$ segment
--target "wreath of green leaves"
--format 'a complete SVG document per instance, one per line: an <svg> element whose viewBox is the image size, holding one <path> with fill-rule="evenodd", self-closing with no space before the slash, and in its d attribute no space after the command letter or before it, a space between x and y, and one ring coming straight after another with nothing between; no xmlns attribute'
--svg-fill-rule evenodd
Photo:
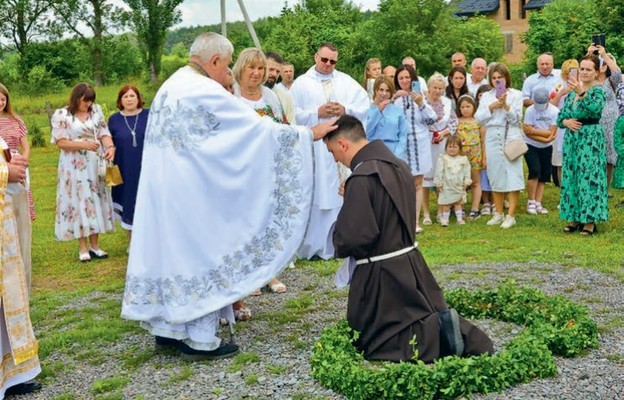
<svg viewBox="0 0 624 400"><path fill-rule="evenodd" d="M518 383L556 375L557 369L553 355L575 357L586 349L597 347L598 336L596 323L590 318L587 307L575 304L561 296L548 296L538 289L524 286L519 288L513 280L507 280L493 290L475 290L457 289L444 293L449 307L454 308L462 315L472 319L491 318L522 325L526 327L494 355L483 355L464 358L453 356L440 359L432 364L426 364L421 361L395 363L366 361L352 344L359 334L352 330L343 318L336 326L325 328L319 340L315 345L311 361L312 376L324 385L352 400L378 399L451 399L474 393L499 392Z"/></svg>

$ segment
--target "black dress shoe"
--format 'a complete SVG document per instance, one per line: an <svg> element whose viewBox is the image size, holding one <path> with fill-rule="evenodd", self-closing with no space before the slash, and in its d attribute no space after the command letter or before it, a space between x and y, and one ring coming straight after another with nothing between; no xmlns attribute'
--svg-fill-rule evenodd
<svg viewBox="0 0 624 400"><path fill-rule="evenodd" d="M177 348L182 354L182 359L189 361L217 360L231 357L239 352L239 346L232 343L222 343L217 349L209 351L201 350L197 350L192 348L181 341L178 341Z"/></svg>
<svg viewBox="0 0 624 400"><path fill-rule="evenodd" d="M32 380L27 382L21 383L8 388L5 392L5 396L16 396L28 394L39 390L42 388L42 384L36 381Z"/></svg>
<svg viewBox="0 0 624 400"><path fill-rule="evenodd" d="M155 336L155 346L158 350L160 348L165 348L172 347L177 348L179 342L180 341L175 339L159 336Z"/></svg>

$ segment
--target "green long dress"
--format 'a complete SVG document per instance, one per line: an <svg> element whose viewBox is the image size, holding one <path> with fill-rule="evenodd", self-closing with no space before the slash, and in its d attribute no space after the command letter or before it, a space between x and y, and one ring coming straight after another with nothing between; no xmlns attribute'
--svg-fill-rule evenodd
<svg viewBox="0 0 624 400"><path fill-rule="evenodd" d="M605 91L599 86L593 86L582 99L575 100L576 96L572 93L566 99L558 117L558 126L565 129L562 120L573 118L583 123L582 128L575 132L566 129L563 146L562 173L560 200L560 219L584 223L591 223L608 220L609 216L606 166L607 162L606 153L606 141L603 129L599 122L606 99Z"/></svg>
<svg viewBox="0 0 624 400"><path fill-rule="evenodd" d="M618 189L624 189L624 115L620 115L616 123L614 131L614 145L616 152L618 155L617 163L614 172L612 183L612 187Z"/></svg>

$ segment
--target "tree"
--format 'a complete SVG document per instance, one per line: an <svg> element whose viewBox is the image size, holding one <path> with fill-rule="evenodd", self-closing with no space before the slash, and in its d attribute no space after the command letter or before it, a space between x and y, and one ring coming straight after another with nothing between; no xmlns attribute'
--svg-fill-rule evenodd
<svg viewBox="0 0 624 400"><path fill-rule="evenodd" d="M530 12L529 17L529 28L523 40L528 45L525 66L526 71L534 71L537 57L544 52L552 52L555 61L555 65L559 65L564 61L571 58L578 59L585 54L587 48L591 43L591 34L598 32L598 22L596 16L596 10L595 1L589 0L555 0L538 11Z"/></svg>
<svg viewBox="0 0 624 400"><path fill-rule="evenodd" d="M607 50L615 55L617 60L621 61L624 56L624 33L621 28L624 17L624 0L596 0L596 14L599 25L600 32L604 32L606 35L606 44Z"/></svg>
<svg viewBox="0 0 624 400"><path fill-rule="evenodd" d="M131 10L127 15L137 34L145 63L149 72L151 82L156 83L161 69L161 60L167 35L167 30L181 20L181 13L177 8L184 0L124 0Z"/></svg>
<svg viewBox="0 0 624 400"><path fill-rule="evenodd" d="M68 0L61 1L54 6L55 12L59 19L57 25L57 32L59 35L67 29L74 34L89 43L93 60L93 69L94 81L96 86L102 86L104 82L103 65L103 50L105 35L108 31L107 28L117 28L121 27L123 11L122 9L113 5L110 0ZM89 35L78 28L82 25L86 25L93 35L92 39L88 37Z"/></svg>
<svg viewBox="0 0 624 400"><path fill-rule="evenodd" d="M25 55L28 46L34 38L45 35L48 29L52 6L59 0L2 0L0 3L0 34L10 40L15 46L15 48L21 56Z"/></svg>

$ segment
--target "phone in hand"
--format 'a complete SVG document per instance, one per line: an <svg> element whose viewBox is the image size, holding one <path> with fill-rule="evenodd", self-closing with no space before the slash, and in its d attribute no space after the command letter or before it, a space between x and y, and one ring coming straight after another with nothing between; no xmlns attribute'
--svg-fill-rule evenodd
<svg viewBox="0 0 624 400"><path fill-rule="evenodd" d="M578 81L578 68L574 67L571 67L568 73L568 77L570 78L574 77L573 78Z"/></svg>
<svg viewBox="0 0 624 400"><path fill-rule="evenodd" d="M506 81L503 79L498 79L495 84L496 96L498 98L502 97L506 92Z"/></svg>
<svg viewBox="0 0 624 400"><path fill-rule="evenodd" d="M606 38L604 33L600 33L598 34L593 34L592 37L592 43L596 46L600 46L605 47Z"/></svg>
<svg viewBox="0 0 624 400"><path fill-rule="evenodd" d="M411 82L411 91L414 93L420 94L421 92L421 88L420 81L416 80Z"/></svg>

